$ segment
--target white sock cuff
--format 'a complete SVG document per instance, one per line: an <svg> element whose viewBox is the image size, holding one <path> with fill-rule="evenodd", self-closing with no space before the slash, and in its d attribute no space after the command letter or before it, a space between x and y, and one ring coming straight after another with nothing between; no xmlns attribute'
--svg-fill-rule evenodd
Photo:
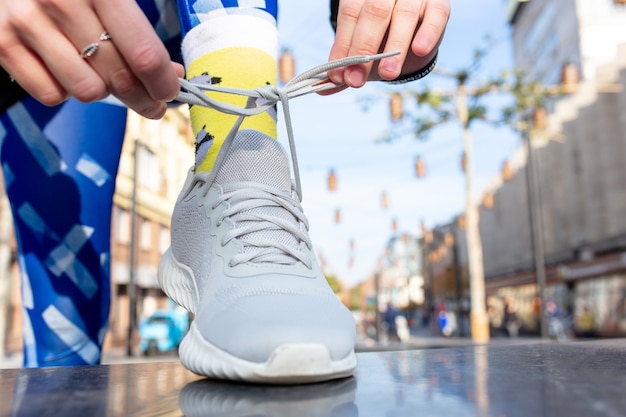
<svg viewBox="0 0 626 417"><path fill-rule="evenodd" d="M278 53L278 32L276 26L267 20L251 15L226 14L203 22L188 32L182 43L182 53L185 66L189 65L196 59L213 51L230 47L245 46L263 50L276 61Z"/></svg>

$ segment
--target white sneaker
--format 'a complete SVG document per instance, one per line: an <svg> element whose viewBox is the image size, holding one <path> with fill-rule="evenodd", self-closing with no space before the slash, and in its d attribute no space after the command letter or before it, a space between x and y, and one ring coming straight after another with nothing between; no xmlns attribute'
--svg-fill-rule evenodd
<svg viewBox="0 0 626 417"><path fill-rule="evenodd" d="M350 376L356 367L355 345L356 327L352 314L333 293L318 265L308 233L308 223L300 206L301 194L297 161L287 99L337 86L327 81L326 72L333 68L367 62L395 53L369 57L350 57L316 67L295 78L281 89L268 85L255 90L230 89L211 85L197 85L181 79L183 90L177 99L191 104L208 106L239 117L224 141L211 173L190 173L176 204L171 223L172 245L164 255L159 267L158 277L160 286L169 297L194 314L195 318L179 349L180 358L184 366L198 374L216 378L269 383L308 383ZM278 141L256 130L238 130L245 117L263 112L279 101L283 104L295 181L291 180L289 160ZM247 106L243 108L216 101L204 93L208 90L248 96Z"/></svg>
<svg viewBox="0 0 626 417"><path fill-rule="evenodd" d="M241 130L236 136L216 173L213 183L208 184L208 173L190 174L175 207L172 219L172 244L159 265L159 283L168 296L196 316L179 349L182 364L193 372L211 377L259 382L286 383L312 382L350 376L355 368L355 325L353 317L331 290L317 263L307 231L308 225L292 184L287 156L277 141L257 131Z"/></svg>

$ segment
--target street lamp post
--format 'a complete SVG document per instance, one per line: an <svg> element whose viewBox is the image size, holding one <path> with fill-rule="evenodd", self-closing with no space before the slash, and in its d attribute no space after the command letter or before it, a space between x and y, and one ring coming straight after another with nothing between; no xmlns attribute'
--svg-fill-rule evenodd
<svg viewBox="0 0 626 417"><path fill-rule="evenodd" d="M527 149L527 162L526 171L528 203L531 239L533 258L537 284L537 295L540 301L539 321L540 329L540 334L542 338L548 338L548 330L545 312L545 290L546 284L545 253L542 229L541 208L541 203L540 194L538 186L538 174L536 161L531 138L532 124L532 111L527 113L524 134L524 139Z"/></svg>
<svg viewBox="0 0 626 417"><path fill-rule="evenodd" d="M457 116L463 128L464 148L466 171L465 175L466 183L466 236L468 252L471 309L470 314L470 327L472 340L479 342L489 341L489 324L485 304L485 290L483 256L478 220L478 211L474 201L472 181L472 143L469 128L469 111L467 101L467 94L464 83L459 83L457 90Z"/></svg>
<svg viewBox="0 0 626 417"><path fill-rule="evenodd" d="M133 356L133 338L136 325L137 315L136 281L135 272L136 256L137 226L136 212L137 210L137 196L139 164L138 165L139 148L141 145L140 139L134 139L134 145L133 158L134 160L132 185L131 206L130 215L131 217L129 251L129 276L127 294L129 302L129 319L127 339L127 356Z"/></svg>

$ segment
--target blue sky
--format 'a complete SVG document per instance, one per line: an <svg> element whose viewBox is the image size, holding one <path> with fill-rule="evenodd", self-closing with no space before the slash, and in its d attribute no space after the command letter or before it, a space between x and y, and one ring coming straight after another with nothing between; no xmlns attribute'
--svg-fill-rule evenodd
<svg viewBox="0 0 626 417"><path fill-rule="evenodd" d="M400 88L378 83L371 83L360 89L350 90L328 97L310 95L293 100L290 104L303 186L303 204L311 225L311 235L317 251L326 260L328 269L335 274L348 286L368 278L383 253L386 242L392 235L392 219L397 219L398 231L419 235L419 225L422 220L430 227L450 221L464 209L464 175L460 168L460 158L463 146L460 128L452 124L438 128L425 140L416 140L413 135L405 135L390 143L379 143L375 140L390 128L387 94ZM469 63L476 48L484 44L485 35L500 39L485 60L479 78L487 79L512 66L512 56L505 14L505 2L501 0L452 0L452 14L440 52L438 66L443 69L459 70ZM289 47L296 58L296 74L326 61L334 36L328 20L328 3L324 1L300 2L283 0L279 13L280 45ZM474 195L480 195L489 181L500 172L501 164L520 144L519 138L508 130L477 124L472 128L474 143ZM436 89L445 88L449 85L445 78L432 74L425 79L408 85L416 90L424 83ZM427 177L417 179L414 174L413 161L418 153L426 161ZM338 190L332 193L326 189L327 174L331 168L338 174ZM380 207L380 196L383 191L389 196L390 206L385 210ZM334 220L335 209L341 209L342 221L337 225ZM366 111L361 103L366 97L374 99ZM282 125L279 129L279 138L285 143L286 134ZM353 239L356 247L351 251L348 244ZM354 265L349 267L351 252L354 257Z"/></svg>

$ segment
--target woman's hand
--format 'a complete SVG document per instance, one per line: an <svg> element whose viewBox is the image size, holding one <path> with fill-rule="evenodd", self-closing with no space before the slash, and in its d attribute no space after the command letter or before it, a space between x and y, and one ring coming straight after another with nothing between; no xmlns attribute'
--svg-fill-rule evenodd
<svg viewBox="0 0 626 417"><path fill-rule="evenodd" d="M340 0L335 41L330 52L329 60L358 55L370 55L382 52L400 51L401 55L385 58L379 62L352 66L331 71L330 78L334 83L344 83L350 87L362 87L367 80L393 80L402 75L411 74L425 67L434 57L441 42L450 13L450 0Z"/></svg>
<svg viewBox="0 0 626 417"><path fill-rule="evenodd" d="M154 119L162 117L166 109L166 102L174 99L179 90L178 77L184 74L183 66L172 62L167 51L142 11L134 0L0 0L0 65L32 96L46 105L57 105L72 96L83 102L94 102L112 94L141 115ZM92 56L83 57L82 50L92 42L99 44ZM109 33L110 39L100 38L104 33Z"/></svg>

